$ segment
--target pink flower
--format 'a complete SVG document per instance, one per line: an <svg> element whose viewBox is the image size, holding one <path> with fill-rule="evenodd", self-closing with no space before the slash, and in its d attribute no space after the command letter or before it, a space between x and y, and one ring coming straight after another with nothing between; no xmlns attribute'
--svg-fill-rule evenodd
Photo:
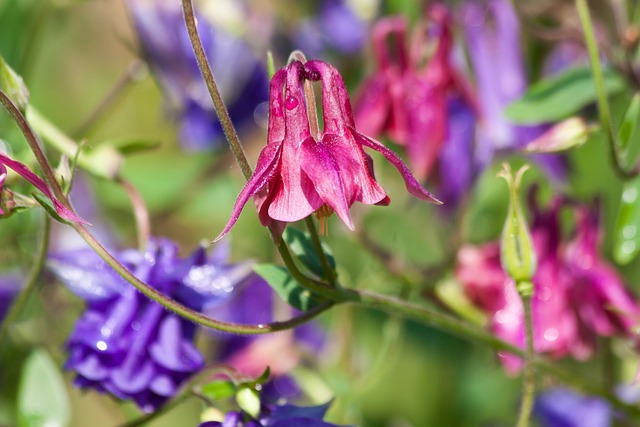
<svg viewBox="0 0 640 427"><path fill-rule="evenodd" d="M576 234L572 241L565 244L561 240L560 211L563 206L561 199L555 199L548 210L542 212L535 205L531 207L535 214L531 231L538 258L538 266L534 279L534 292L532 302L532 310L534 325L534 346L536 351L547 353L557 358L569 355L581 360L590 357L596 344L596 336L613 336L632 337L634 329L640 319L640 306L635 298L626 290L622 281L614 270L598 255L599 231L596 213L583 205L575 209L578 220ZM466 295L490 316L489 327L495 336L523 349L525 344L523 306L514 284L501 269L498 242L492 242L478 247L466 246L459 251L456 275L464 287ZM506 353L500 353L499 357L508 372L517 373L523 363L519 357Z"/></svg>
<svg viewBox="0 0 640 427"><path fill-rule="evenodd" d="M379 151L398 169L404 180L409 193L421 199L439 203L429 192L422 188L398 156L379 142L360 133L356 130L347 90L341 77L337 70L325 62L316 60L303 64L297 61L278 71L272 79L270 89L270 108L267 144L260 154L256 170L236 200L229 222L216 240L226 234L236 222L243 207L251 197L255 196L261 224L267 226L275 222L295 222L315 212L322 218L334 212L350 229L354 228L349 211L350 206L357 201L367 204L389 205L390 199L374 178L372 158L363 151L363 146ZM305 80L320 81L322 85L322 103L324 128L318 136L312 134L308 118L308 108L304 90Z"/></svg>
<svg viewBox="0 0 640 427"><path fill-rule="evenodd" d="M450 14L443 5L435 4L428 9L428 17L433 27L430 32L436 40L435 49L426 65L421 65L425 42L423 35L424 29L417 29L409 46L406 39L407 25L405 18L396 17L381 19L373 31L374 54L376 59L376 71L363 84L355 111L356 123L366 132L376 136L385 133L398 144L405 145L415 173L421 179L428 178L448 137L449 105L451 95L461 96L470 107L475 110L475 102L469 88L452 65L450 56L453 48L452 25ZM388 41L393 37L395 56L390 55Z"/></svg>
<svg viewBox="0 0 640 427"><path fill-rule="evenodd" d="M0 199L7 174L7 167L9 167L32 184L49 198L53 202L54 208L58 215L62 218L72 222L78 222L86 224L86 222L80 218L72 211L64 206L56 199L48 185L25 165L15 160L0 152ZM0 207L0 215L4 215L4 212Z"/></svg>

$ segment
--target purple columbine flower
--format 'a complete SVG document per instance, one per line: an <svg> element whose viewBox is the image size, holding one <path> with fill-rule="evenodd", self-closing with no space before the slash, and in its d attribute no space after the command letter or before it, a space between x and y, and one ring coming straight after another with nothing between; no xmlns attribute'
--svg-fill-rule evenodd
<svg viewBox="0 0 640 427"><path fill-rule="evenodd" d="M179 2L167 0L127 0L141 44L145 58L153 71L172 109L176 111L180 124L179 135L182 145L188 150L199 150L217 146L223 143L224 136L195 57L182 16ZM241 128L254 122L256 107L267 99L267 72L246 43L236 37L210 25L203 16L198 16L198 30L206 53L232 120L236 127Z"/></svg>
<svg viewBox="0 0 640 427"><path fill-rule="evenodd" d="M536 398L533 410L534 417L540 422L541 427L609 427L613 424L614 414L613 408L606 400L596 397L582 396L568 389L552 389L539 394Z"/></svg>
<svg viewBox="0 0 640 427"><path fill-rule="evenodd" d="M571 355L578 359L585 359L591 356L598 336L617 336L630 339L634 339L634 330L640 318L640 303L626 288L617 273L598 255L599 230L596 213L584 206L575 207L578 223L574 238L568 242L563 242L560 218L560 212L564 205L561 199L555 199L548 210L540 210L531 198L534 215L531 233L538 259L538 266L534 279L534 292L532 302L532 312L534 323L534 346L536 351L547 353L556 358ZM519 347L524 347L524 314L521 300L513 283L502 270L500 263L499 243L493 242L479 247L465 246L459 253L456 274L470 299L489 314L491 331L497 336ZM515 373L521 368L521 358L502 352L500 358L508 372Z"/></svg>
<svg viewBox="0 0 640 427"><path fill-rule="evenodd" d="M0 275L0 323L4 319L14 299L20 291L23 279L20 274L16 272L8 273Z"/></svg>
<svg viewBox="0 0 640 427"><path fill-rule="evenodd" d="M86 301L88 307L77 322L67 345L69 352L66 368L76 373L75 385L84 388L93 388L101 392L108 392L121 399L133 399L142 410L149 412L157 408L173 395L185 380L203 367L204 359L193 343L195 325L166 310L159 304L150 300L126 282L90 249L82 249L49 257L49 267L71 291ZM163 294L194 310L203 310L209 305L215 305L227 299L237 284L245 280L251 269L247 264L227 265L224 248L208 257L203 248L199 248L187 259L177 258L177 245L166 239L153 239L145 251L128 250L118 253L117 257L135 276L149 284Z"/></svg>
<svg viewBox="0 0 640 427"><path fill-rule="evenodd" d="M296 29L294 47L303 51L312 57L319 57L325 50L330 49L345 54L354 54L360 51L365 44L367 25L344 0L323 0L319 3L316 17L303 20Z"/></svg>
<svg viewBox="0 0 640 427"><path fill-rule="evenodd" d="M341 427L337 425L323 421L326 412L331 402L325 404L311 407L301 407L287 404L276 405L262 404L261 413L256 420L242 412L232 411L227 413L223 421L210 421L199 424L199 427L303 427Z"/></svg>
<svg viewBox="0 0 640 427"><path fill-rule="evenodd" d="M46 183L38 176L34 173L25 165L17 161L12 159L8 156L0 151L0 200L1 198L5 180L8 172L7 168L11 169L28 181L44 194L48 198L52 201L55 210L60 217L71 222L77 222L86 224L86 222L80 218L72 211L64 206L54 195L52 191ZM5 213L0 207L0 216Z"/></svg>
<svg viewBox="0 0 640 427"><path fill-rule="evenodd" d="M519 22L515 11L508 0L491 0L485 3L479 2L468 2L463 6L465 36L475 76L478 93L478 101L481 117L476 154L481 167L488 165L498 151L519 149L543 133L547 129L545 125L525 126L515 125L507 120L504 114L504 109L524 93L528 85L521 47ZM557 179L563 179L566 166L560 157L552 155L535 155L534 157L551 176Z"/></svg>
<svg viewBox="0 0 640 427"><path fill-rule="evenodd" d="M277 72L271 80L269 124L267 144L260 154L256 170L237 198L229 221L217 239L228 233L237 220L243 207L251 197L258 195L256 202L262 224L295 222L315 212L321 218L326 218L334 212L350 229L354 228L349 211L351 205L357 201L367 204L389 205L390 199L374 178L372 159L363 151L364 146L380 152L400 171L409 193L421 199L440 203L418 183L407 167L395 153L379 142L364 135L356 130L348 94L342 78L337 70L326 62L315 60L303 64L299 61L295 61ZM312 135L308 117L308 109L304 91L305 80L320 81L322 85L322 103L324 130L318 135Z"/></svg>

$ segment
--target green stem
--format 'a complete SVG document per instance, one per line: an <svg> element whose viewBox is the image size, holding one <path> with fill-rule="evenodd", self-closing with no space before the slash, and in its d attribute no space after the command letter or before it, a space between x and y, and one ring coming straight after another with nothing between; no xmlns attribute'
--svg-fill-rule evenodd
<svg viewBox="0 0 640 427"><path fill-rule="evenodd" d="M523 377L523 395L517 425L517 427L528 427L535 395L535 358L531 298L531 296L521 298L524 310L526 347L525 356L525 363Z"/></svg>
<svg viewBox="0 0 640 427"><path fill-rule="evenodd" d="M599 119L602 128L605 132L607 137L612 162L614 170L621 180L629 180L638 175L639 170L635 168L631 170L626 170L622 164L622 158L613 127L611 112L606 92L597 44L594 33L592 21L588 5L586 0L575 0L576 6L583 31L590 60L593 78L596 90Z"/></svg>
<svg viewBox="0 0 640 427"><path fill-rule="evenodd" d="M131 203L136 225L138 246L142 252L146 249L151 233L151 229L149 215L143 197L134 185L130 182L120 177L117 177L116 181L126 193Z"/></svg>
<svg viewBox="0 0 640 427"><path fill-rule="evenodd" d="M36 287L37 280L45 264L48 247L50 231L51 226L49 217L45 215L43 219L42 236L30 274L21 292L12 305L5 318L0 326L0 351L5 347L1 344L8 332L9 326L17 320L21 313L26 303Z"/></svg>
<svg viewBox="0 0 640 427"><path fill-rule="evenodd" d="M231 149L246 180L249 180L252 174L252 170L249 164L225 104L222 99L212 72L208 60L197 31L197 26L193 9L193 5L191 0L182 0L182 4L185 22L194 52L210 95L215 107L215 109Z"/></svg>
<svg viewBox="0 0 640 427"><path fill-rule="evenodd" d="M335 271L331 266L326 255L324 251L312 217L310 216L304 219L308 230L315 250L317 254L327 278L329 282L334 287L337 279Z"/></svg>

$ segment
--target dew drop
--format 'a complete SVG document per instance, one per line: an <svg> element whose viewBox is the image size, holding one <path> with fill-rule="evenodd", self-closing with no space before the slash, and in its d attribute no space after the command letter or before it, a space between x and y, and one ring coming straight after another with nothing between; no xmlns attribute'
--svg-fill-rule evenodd
<svg viewBox="0 0 640 427"><path fill-rule="evenodd" d="M633 253L636 249L636 243L632 241L627 241L622 245L621 250L624 254L629 254Z"/></svg>
<svg viewBox="0 0 640 427"><path fill-rule="evenodd" d="M622 234L625 239L629 239L633 238L636 234L637 230L635 226L631 225L628 225L623 228L622 233Z"/></svg>
<svg viewBox="0 0 640 427"><path fill-rule="evenodd" d="M622 195L622 200L627 204L635 202L637 198L638 193L636 189L634 188L629 188L625 190L624 191Z"/></svg>
<svg viewBox="0 0 640 427"><path fill-rule="evenodd" d="M101 351L105 351L107 348L108 347L106 342L101 340L102 341L98 341L96 344L97 349Z"/></svg>
<svg viewBox="0 0 640 427"><path fill-rule="evenodd" d="M547 341L552 342L556 341L559 335L558 329L554 328L550 328L544 331L544 339Z"/></svg>
<svg viewBox="0 0 640 427"><path fill-rule="evenodd" d="M295 97L291 96L286 97L285 106L288 110L292 110L297 107L299 102L298 101Z"/></svg>

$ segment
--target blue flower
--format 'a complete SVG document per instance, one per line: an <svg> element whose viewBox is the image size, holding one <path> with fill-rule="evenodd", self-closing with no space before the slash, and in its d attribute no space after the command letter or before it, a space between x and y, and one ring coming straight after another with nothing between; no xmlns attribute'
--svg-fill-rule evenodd
<svg viewBox="0 0 640 427"><path fill-rule="evenodd" d="M582 396L566 389L552 389L539 394L536 399L534 409L534 414L541 424L542 427L608 427L612 425L614 414L613 410L608 402L603 399L594 397Z"/></svg>
<svg viewBox="0 0 640 427"><path fill-rule="evenodd" d="M14 299L20 291L21 285L23 280L17 271L0 275L0 323L4 319Z"/></svg>
<svg viewBox="0 0 640 427"><path fill-rule="evenodd" d="M48 264L50 269L71 291L87 302L87 308L77 323L67 345L69 352L66 368L76 373L75 385L84 388L93 388L101 392L108 392L121 399L133 399L143 411L155 410L174 394L185 380L204 366L204 359L193 343L195 325L166 310L159 304L148 299L129 284L91 250L82 249L51 256ZM177 258L177 245L166 239L155 239L150 242L146 251L130 250L119 252L116 256L134 275L163 294L194 310L202 310L227 299L233 290L251 272L248 264L226 265L226 249L223 245L210 256L200 247L187 259Z"/></svg>
<svg viewBox="0 0 640 427"><path fill-rule="evenodd" d="M262 405L261 413L257 420L252 418L242 412L232 411L227 413L223 421L208 421L200 424L199 427L303 427L341 427L337 425L323 421L326 412L331 402L322 405L309 407L301 407L287 404L281 405Z"/></svg>
<svg viewBox="0 0 640 427"><path fill-rule="evenodd" d="M183 19L179 1L150 0L129 0L128 4L145 58L164 92L171 108L177 115L180 123L179 136L183 147L189 150L200 150L218 146L224 142L224 136L192 49ZM254 113L258 105L268 99L268 80L265 68L244 41L209 24L203 16L198 16L198 30L208 59L234 125L238 128L254 124Z"/></svg>

